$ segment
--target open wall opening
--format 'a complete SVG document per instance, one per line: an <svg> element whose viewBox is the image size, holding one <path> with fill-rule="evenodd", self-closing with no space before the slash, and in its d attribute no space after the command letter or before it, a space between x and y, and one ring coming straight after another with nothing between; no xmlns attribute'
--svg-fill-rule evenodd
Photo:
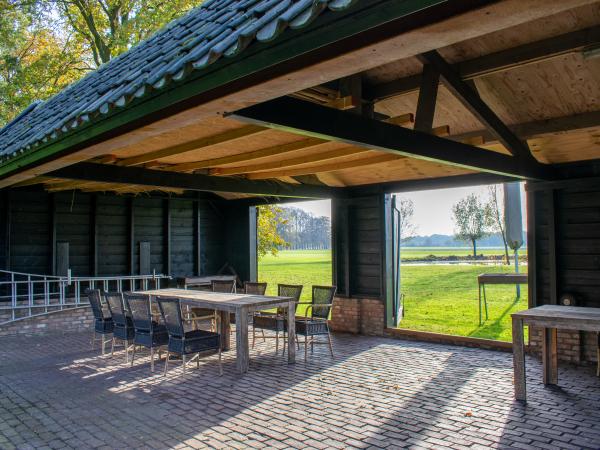
<svg viewBox="0 0 600 450"><path fill-rule="evenodd" d="M511 313L528 308L526 225L526 206L523 186L517 183L510 185L493 185L413 192L395 194L396 215L400 262L401 299L398 327L412 330L506 341L511 341Z"/></svg>
<svg viewBox="0 0 600 450"><path fill-rule="evenodd" d="M331 200L320 200L280 204L257 206L257 236L258 280L268 283L267 295L277 295L277 284L300 284L304 286L302 299L310 299L312 285L332 285Z"/></svg>

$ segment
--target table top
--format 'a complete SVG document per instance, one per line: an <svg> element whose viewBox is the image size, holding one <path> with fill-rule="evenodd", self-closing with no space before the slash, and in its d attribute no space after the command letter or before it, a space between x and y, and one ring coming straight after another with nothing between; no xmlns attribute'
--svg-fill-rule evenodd
<svg viewBox="0 0 600 450"><path fill-rule="evenodd" d="M251 310L262 309L267 309L271 307L284 305L295 299L288 297L262 296L258 295L218 293L213 292L179 289L159 289L155 290L139 291L135 293L153 296L174 297L178 298L195 306L227 311L234 311L240 308L247 308Z"/></svg>
<svg viewBox="0 0 600 450"><path fill-rule="evenodd" d="M600 308L570 306L556 305L544 305L538 307L514 313L511 316L515 318L522 318L523 322L549 326L554 325L558 328L575 329L593 331L600 331Z"/></svg>
<svg viewBox="0 0 600 450"><path fill-rule="evenodd" d="M478 282L481 284L526 284L528 280L528 275L525 273L521 274L515 273L485 273L478 275Z"/></svg>

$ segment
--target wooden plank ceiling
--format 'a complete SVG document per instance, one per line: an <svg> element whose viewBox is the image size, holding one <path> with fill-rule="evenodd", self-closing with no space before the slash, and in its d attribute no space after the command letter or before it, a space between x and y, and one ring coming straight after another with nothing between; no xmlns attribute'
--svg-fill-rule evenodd
<svg viewBox="0 0 600 450"><path fill-rule="evenodd" d="M294 184L309 182L338 187L427 178L445 177L470 173L465 169L318 139L241 123L230 118L216 117L193 125L166 132L130 146L113 149L109 154L91 161L122 166L135 166L182 173L198 173L219 177L228 176L259 180L271 179ZM535 158L542 163L562 163L600 158L600 57L588 58L581 47L560 54L470 76L480 97L522 140L526 140ZM600 22L599 3L524 25L515 27L438 50L445 60L467 70L469 61L484 63L483 57L530 43L597 26ZM422 64L415 56L361 73L362 93L391 92L372 102L375 118L412 129L420 91L410 87L410 81L422 72ZM444 86L439 85L432 133L501 153L509 153ZM122 193L138 193L155 189L176 193L180 191L156 187L75 181L42 177L25 183L43 183L49 191L80 189L86 191L114 191ZM293 94L298 98L346 110L371 104L343 93L338 86L320 86Z"/></svg>

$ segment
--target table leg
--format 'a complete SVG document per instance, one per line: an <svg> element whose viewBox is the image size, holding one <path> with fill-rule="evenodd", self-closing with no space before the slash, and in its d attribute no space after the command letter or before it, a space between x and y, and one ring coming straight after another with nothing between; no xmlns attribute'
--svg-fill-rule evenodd
<svg viewBox="0 0 600 450"><path fill-rule="evenodd" d="M249 312L247 308L238 308L236 311L236 351L237 353L236 360L238 372L243 374L247 372L249 368L249 351L248 328L248 318Z"/></svg>
<svg viewBox="0 0 600 450"><path fill-rule="evenodd" d="M221 344L221 348L224 352L230 349L230 311L219 311L220 317L220 321L219 319L220 324Z"/></svg>
<svg viewBox="0 0 600 450"><path fill-rule="evenodd" d="M526 401L526 389L525 366L524 344L523 331L523 323L522 319L513 316L512 321L513 356L514 378L515 397L517 400Z"/></svg>
<svg viewBox="0 0 600 450"><path fill-rule="evenodd" d="M295 301L290 301L288 304L288 342L287 340L288 348L288 363L295 363L296 351L296 344L295 315L295 310L296 306Z"/></svg>
<svg viewBox="0 0 600 450"><path fill-rule="evenodd" d="M542 328L542 353L543 375L543 383L547 385L554 385L558 383L557 354L557 328Z"/></svg>
<svg viewBox="0 0 600 450"><path fill-rule="evenodd" d="M486 322L488 319L488 313L487 298L486 293L485 284L483 284L483 299L485 311L485 316Z"/></svg>
<svg viewBox="0 0 600 450"><path fill-rule="evenodd" d="M482 324L482 297L481 288L482 290L481 284L478 285L479 295L479 326L483 325Z"/></svg>

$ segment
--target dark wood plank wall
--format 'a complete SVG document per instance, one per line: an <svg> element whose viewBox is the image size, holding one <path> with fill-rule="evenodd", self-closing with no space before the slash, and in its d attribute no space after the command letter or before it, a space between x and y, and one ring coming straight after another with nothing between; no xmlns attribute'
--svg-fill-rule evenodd
<svg viewBox="0 0 600 450"><path fill-rule="evenodd" d="M225 231L224 201L186 196L170 199L148 196L136 198L122 196L74 192L51 194L31 188L0 191L0 268L28 273L51 274L56 268L56 245L61 242L69 242L69 266L75 276L101 276L139 274L139 242L150 242L151 266L158 273L165 273L168 266L165 257L168 249L172 276L190 276L198 274L214 274L227 261ZM166 212L170 212L169 221L164 220ZM10 194L10 205L5 201ZM7 231L11 236L7 244ZM169 246L165 245L167 235Z"/></svg>
<svg viewBox="0 0 600 450"><path fill-rule="evenodd" d="M600 289L600 188L581 188L576 183L571 187L564 189L552 189L533 192L528 195L534 196L536 216L535 244L536 248L536 281L537 304L555 304L563 294L574 294L582 306L600 307L600 297L598 293Z"/></svg>
<svg viewBox="0 0 600 450"><path fill-rule="evenodd" d="M225 208L226 238L226 262L234 268L241 280L256 280L257 276L257 270L256 263L253 264L253 260L256 261L256 241L252 235L256 233L256 222L252 222L256 216L250 212L250 207L241 205L243 206L232 206Z"/></svg>
<svg viewBox="0 0 600 450"><path fill-rule="evenodd" d="M384 216L382 212L384 205L380 195L344 200L337 200L332 203L333 216L334 274L334 281L337 285L340 293L345 295L383 298L382 273L383 255L382 236Z"/></svg>

